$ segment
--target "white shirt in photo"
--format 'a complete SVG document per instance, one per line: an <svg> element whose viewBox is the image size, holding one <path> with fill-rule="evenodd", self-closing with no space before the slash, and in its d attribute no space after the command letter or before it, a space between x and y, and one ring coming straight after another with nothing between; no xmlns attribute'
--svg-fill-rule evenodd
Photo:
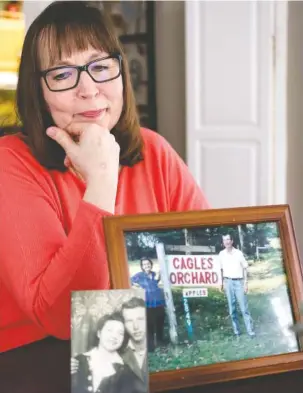
<svg viewBox="0 0 303 393"><path fill-rule="evenodd" d="M112 363L117 363L124 364L123 360L117 352L113 352L111 355L107 354L107 358L104 357L104 353L100 354L97 348L94 348L84 354L88 357L89 366L92 376L88 379L92 379L93 391L96 392L102 380L110 376L115 375L116 371Z"/></svg>
<svg viewBox="0 0 303 393"><path fill-rule="evenodd" d="M220 252L218 257L220 265L221 270L223 270L223 277L236 279L240 279L244 278L243 268L244 269L248 268L248 264L242 252L242 251L232 247L232 251L228 251L225 249Z"/></svg>

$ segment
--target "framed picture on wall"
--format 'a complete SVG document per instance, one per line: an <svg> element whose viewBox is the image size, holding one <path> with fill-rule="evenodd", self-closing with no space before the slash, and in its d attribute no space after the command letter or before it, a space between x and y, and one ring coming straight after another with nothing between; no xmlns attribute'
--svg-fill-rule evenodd
<svg viewBox="0 0 303 393"><path fill-rule="evenodd" d="M105 1L93 2L104 9L108 15L110 15L124 50L129 63L130 72L139 115L141 121L141 125L157 131L156 94L155 53L154 42L154 15L155 1L125 1Z"/></svg>
<svg viewBox="0 0 303 393"><path fill-rule="evenodd" d="M138 107L148 106L148 76L147 45L145 44L128 43L124 45L124 49L129 63L129 68L131 76L133 89L135 94L136 100Z"/></svg>
<svg viewBox="0 0 303 393"><path fill-rule="evenodd" d="M192 386L301 369L303 360L303 338L298 336L290 327L301 322L300 303L303 298L303 283L302 266L299 260L289 206L275 206L221 209L195 212L150 214L144 215L107 217L103 220L112 285L113 289L140 287L146 290L148 352L151 391L156 392Z"/></svg>

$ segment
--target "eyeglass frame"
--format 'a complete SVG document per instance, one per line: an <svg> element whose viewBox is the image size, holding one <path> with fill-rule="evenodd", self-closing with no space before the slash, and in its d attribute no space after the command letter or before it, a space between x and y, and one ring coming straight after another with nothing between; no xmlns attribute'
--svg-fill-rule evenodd
<svg viewBox="0 0 303 393"><path fill-rule="evenodd" d="M113 53L105 57L95 59L86 64L81 66L71 65L66 65L54 67L49 69L45 70L39 72L40 75L44 80L48 89L53 92L59 92L71 90L77 87L82 72L87 72L87 73L95 83L103 83L111 81L118 78L121 75L122 71L122 55L119 53ZM92 63L97 62L103 60L109 59L110 58L114 58L118 60L119 62L119 71L118 75L112 78L108 79L104 81L98 81L94 79L90 73L89 74L88 68ZM68 68L76 69L78 75L75 83L73 87L62 89L56 90L58 89L51 89L47 81L47 74L52 71L58 70Z"/></svg>

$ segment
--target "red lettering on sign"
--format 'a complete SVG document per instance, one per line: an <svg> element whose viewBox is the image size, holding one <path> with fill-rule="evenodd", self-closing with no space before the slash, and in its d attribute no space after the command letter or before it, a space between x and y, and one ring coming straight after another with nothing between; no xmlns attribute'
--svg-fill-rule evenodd
<svg viewBox="0 0 303 393"><path fill-rule="evenodd" d="M177 258L179 257L174 257L172 261L175 270L212 270L214 266L213 264L213 260L210 256L210 258L198 257L185 257Z"/></svg>
<svg viewBox="0 0 303 393"><path fill-rule="evenodd" d="M206 258L201 258L201 265L203 270L206 270L207 268L207 263L205 262L207 262Z"/></svg>
<svg viewBox="0 0 303 393"><path fill-rule="evenodd" d="M211 273L209 272L205 272L205 283L210 284L211 284Z"/></svg>
<svg viewBox="0 0 303 393"><path fill-rule="evenodd" d="M217 273L215 272L211 272L207 271L205 272L202 271L198 272L179 272L175 273L175 272L170 273L170 280L171 284L176 285L188 284L189 285L206 284L211 285L215 284L219 282L219 277Z"/></svg>
<svg viewBox="0 0 303 393"><path fill-rule="evenodd" d="M212 280L213 284L216 284L219 280L218 274L216 272L212 272Z"/></svg>
<svg viewBox="0 0 303 393"><path fill-rule="evenodd" d="M189 269L193 269L194 263L193 259L192 258L188 258L187 261L187 268Z"/></svg>
<svg viewBox="0 0 303 393"><path fill-rule="evenodd" d="M179 258L175 257L174 259L173 257L173 265L175 269L179 269L179 265L178 262L179 262Z"/></svg>
<svg viewBox="0 0 303 393"><path fill-rule="evenodd" d="M183 277L183 273L181 272L177 272L177 280L178 284L184 284Z"/></svg>
<svg viewBox="0 0 303 393"><path fill-rule="evenodd" d="M197 284L199 283L198 278L198 272L192 272L192 284Z"/></svg>
<svg viewBox="0 0 303 393"><path fill-rule="evenodd" d="M195 257L194 260L194 266L195 270L200 270L199 262L197 261L197 257Z"/></svg>
<svg viewBox="0 0 303 393"><path fill-rule="evenodd" d="M171 284L176 284L177 278L176 279L176 274L174 273L170 273L170 280Z"/></svg>
<svg viewBox="0 0 303 393"><path fill-rule="evenodd" d="M203 272L200 272L199 277L199 283L204 283L204 276Z"/></svg>
<svg viewBox="0 0 303 393"><path fill-rule="evenodd" d="M208 258L207 262L208 260L208 269L213 269L213 259L212 258Z"/></svg>
<svg viewBox="0 0 303 393"><path fill-rule="evenodd" d="M189 272L188 272L184 274L184 280L186 284L190 284L191 282L191 276Z"/></svg>
<svg viewBox="0 0 303 393"><path fill-rule="evenodd" d="M186 258L183 258L182 256L181 263L181 269L187 269Z"/></svg>
<svg viewBox="0 0 303 393"><path fill-rule="evenodd" d="M215 285L220 281L219 274L213 270L215 266L213 257L207 256L176 256L171 259L173 272L170 273L170 283L173 285L197 285L201 284L210 285Z"/></svg>

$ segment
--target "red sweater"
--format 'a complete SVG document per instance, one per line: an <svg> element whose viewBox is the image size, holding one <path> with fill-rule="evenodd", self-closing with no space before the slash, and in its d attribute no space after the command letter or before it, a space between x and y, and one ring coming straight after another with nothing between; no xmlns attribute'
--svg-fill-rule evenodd
<svg viewBox="0 0 303 393"><path fill-rule="evenodd" d="M0 352L39 340L50 335L63 339L70 339L70 290L109 289L109 281L102 218L110 214L82 200L86 186L71 172L49 171L42 167L32 155L29 149L18 136L5 136L0 139ZM141 129L145 145L144 160L133 167L123 167L119 177L115 215L175 211L198 210L209 208L207 202L184 163L164 138L152 131Z"/></svg>

